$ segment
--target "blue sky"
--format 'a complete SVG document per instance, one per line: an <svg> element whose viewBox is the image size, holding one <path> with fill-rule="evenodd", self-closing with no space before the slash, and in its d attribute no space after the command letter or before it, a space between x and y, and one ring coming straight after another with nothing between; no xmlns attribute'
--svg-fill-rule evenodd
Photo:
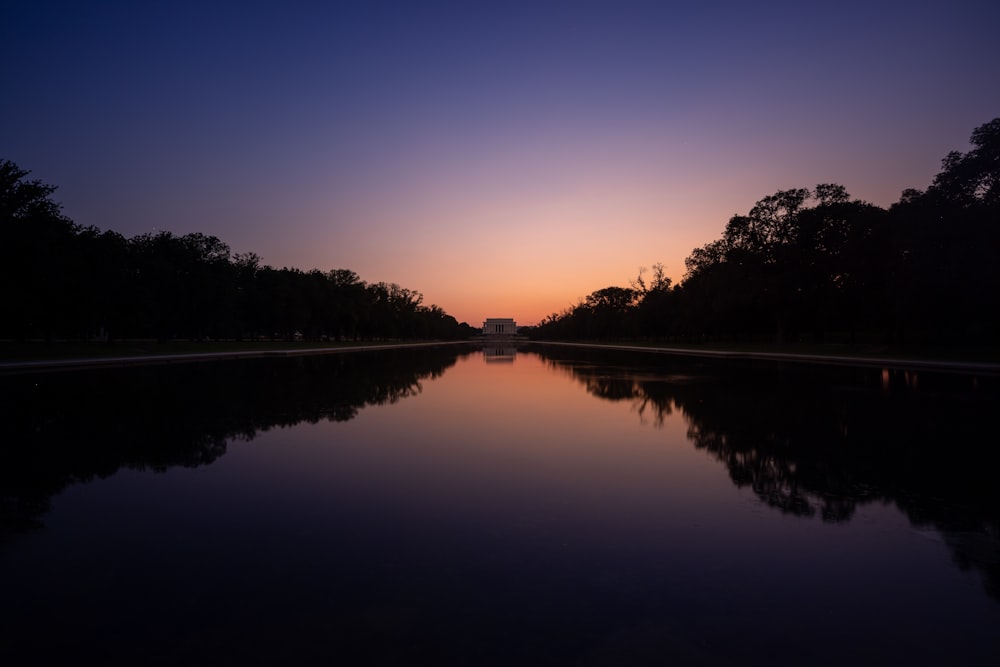
<svg viewBox="0 0 1000 667"><path fill-rule="evenodd" d="M272 266L354 269L364 280L398 282L472 325L489 316L512 316L528 324L610 284L624 285L643 266L662 261L676 280L691 249L719 237L729 217L776 190L840 182L855 196L888 207L905 187L926 188L948 150L965 150L971 130L999 115L1000 9L988 2L872 3L544 3L36 2L5 5L0 12L0 37L6 60L1 76L0 155L59 188L55 196L74 221L131 235L157 230L215 234L238 252L254 251Z"/></svg>

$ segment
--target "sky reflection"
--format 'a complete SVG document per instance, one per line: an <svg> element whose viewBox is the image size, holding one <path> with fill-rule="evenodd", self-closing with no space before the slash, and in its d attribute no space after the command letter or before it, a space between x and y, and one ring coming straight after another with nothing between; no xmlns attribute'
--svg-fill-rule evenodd
<svg viewBox="0 0 1000 667"><path fill-rule="evenodd" d="M645 360L642 374L631 370L627 359L522 350L510 364L488 363L482 353L367 357L370 369L394 367L406 380L385 385L414 387L408 366L445 369L396 402L369 399L350 419L324 418L260 429L247 441L230 441L223 454L207 465L167 468L164 474L130 468L87 484L72 484L53 499L42 528L0 545L0 580L7 596L0 638L17 649L34 646L40 657L108 649L162 663L195 653L204 660L341 659L352 653L376 662L434 662L438 664L597 663L660 660L699 664L833 664L914 661L990 662L999 655L1000 604L983 590L983 562L964 571L953 564L954 547L933 510L930 524L916 525L891 494L913 486L913 480L857 497L849 516L836 521L770 504L757 481L735 477L730 455L781 464L781 470L807 469L814 464L790 425L771 422L782 444L745 447L757 424L738 430L749 409L773 418L725 374L699 377L691 363ZM753 388L763 401L786 401L781 382L809 400L817 389L847 381L814 376L812 389L793 373L776 376L760 369ZM826 425L814 421L812 445L830 465L831 476L882 484L878 471L827 456ZM324 365L329 388L363 368L363 354ZM731 452L698 447L690 432L695 421L730 442ZM314 405L319 414L342 415L329 407L345 397L338 389ZM635 409L642 402L672 406L658 420ZM821 492L808 477L787 479L809 494ZM885 396L875 369L870 394ZM806 415L818 421L825 408Z"/></svg>

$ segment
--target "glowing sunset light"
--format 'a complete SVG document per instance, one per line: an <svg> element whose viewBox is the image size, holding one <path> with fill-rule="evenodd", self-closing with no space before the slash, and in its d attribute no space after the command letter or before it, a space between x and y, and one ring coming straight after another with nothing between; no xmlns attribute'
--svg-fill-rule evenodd
<svg viewBox="0 0 1000 667"><path fill-rule="evenodd" d="M7 9L0 36L16 58L3 72L3 89L18 102L0 108L0 154L60 188L55 195L73 221L132 236L156 229L217 236L235 252L255 252L270 266L353 270L366 282L396 282L472 326L501 313L529 325L603 287L628 284L640 268L661 261L676 284L692 249L718 238L728 219L776 190L840 182L852 196L888 208L905 188L926 188L949 150L965 150L970 130L998 115L1000 90L991 84L1000 49L992 29L1000 18L995 4L964 1L932 6L847 2L835 11L781 3L752 8L731 2L679 11L669 5L602 8L552 5L476 7L465 3L404 4L381 10L364 4L287 10L226 3L150 8L120 1L99 6L42 0Z"/></svg>

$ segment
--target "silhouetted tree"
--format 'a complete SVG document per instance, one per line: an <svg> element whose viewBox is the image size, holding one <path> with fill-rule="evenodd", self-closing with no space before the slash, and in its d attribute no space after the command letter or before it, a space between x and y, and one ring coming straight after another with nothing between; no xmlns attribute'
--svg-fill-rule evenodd
<svg viewBox="0 0 1000 667"><path fill-rule="evenodd" d="M0 293L5 305L0 335L23 340L29 337L105 338L205 339L259 337L290 339L301 337L316 340L358 338L468 337L473 332L436 306L425 308L421 293L388 283L365 284L353 271L338 268L327 272L263 266L255 253L232 255L228 246L218 238L200 233L177 236L168 231L143 234L127 239L114 232L76 226L50 197L56 188L27 178L28 172L7 160L0 162L0 279Z"/></svg>
<svg viewBox="0 0 1000 667"><path fill-rule="evenodd" d="M994 345L1000 334L1000 266L993 254L1000 241L1000 186L1000 122L999 118L974 129L970 141L973 147L968 153L950 152L942 162L942 169L926 192L908 188L890 211L892 230L891 251L885 262L891 281L891 299L888 304L894 319L896 340L954 344L976 342Z"/></svg>
<svg viewBox="0 0 1000 667"><path fill-rule="evenodd" d="M802 189L780 191L757 202L747 215L732 216L721 239L694 250L686 262L684 307L698 308L695 303L702 300L701 317L688 318L686 325L697 330L700 318L703 331L716 334L730 331L735 335L760 333L770 328L778 341L811 329L820 340L829 326L844 327L843 317L850 314L851 328L862 310L853 302L866 294L876 277L871 268L886 249L880 228L883 211L873 205L851 199L842 185L820 184L814 190Z"/></svg>
<svg viewBox="0 0 1000 667"><path fill-rule="evenodd" d="M128 243L122 235L109 231L102 232L94 227L88 227L80 231L76 241L78 248L77 256L80 261L79 283L81 319L85 326L85 337L112 341L116 337L129 334L134 310L132 289L134 276L129 270L130 265Z"/></svg>
<svg viewBox="0 0 1000 667"><path fill-rule="evenodd" d="M331 293L333 316L333 321L331 334L338 339L356 339L360 334L362 323L366 316L366 295L364 283L356 273L347 269L337 269L329 272L328 277L331 288Z"/></svg>
<svg viewBox="0 0 1000 667"><path fill-rule="evenodd" d="M235 311L235 335L238 340L248 336L255 339L265 334L261 314L264 308L259 290L258 277L261 268L259 255L252 253L238 253L233 256L231 265L233 284L233 307Z"/></svg>
<svg viewBox="0 0 1000 667"><path fill-rule="evenodd" d="M5 314L4 334L22 340L29 336L43 336L50 338L57 333L63 317L73 306L72 294L79 276L75 274L72 260L73 244L78 227L62 213L60 205L50 197L57 187L26 178L31 173L4 159L0 164L0 272L0 296Z"/></svg>
<svg viewBox="0 0 1000 667"><path fill-rule="evenodd" d="M643 268L631 286L636 291L638 301L635 316L635 325L639 335L646 337L664 338L671 334L676 322L676 301L671 279L665 274L665 266L661 263L654 263L651 280L647 283L643 276Z"/></svg>

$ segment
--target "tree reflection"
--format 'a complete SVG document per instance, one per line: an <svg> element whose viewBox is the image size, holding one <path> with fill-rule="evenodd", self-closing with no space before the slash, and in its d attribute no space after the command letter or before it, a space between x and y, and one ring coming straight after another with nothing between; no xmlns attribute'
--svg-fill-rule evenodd
<svg viewBox="0 0 1000 667"><path fill-rule="evenodd" d="M875 502L894 503L916 527L932 527L942 535L958 567L982 571L989 594L1000 599L1000 493L993 480L992 443L986 440L993 431L1000 390L999 378L938 374L916 374L869 369L734 362L710 362L623 353L609 357L608 352L543 348L539 350L553 365L570 373L593 395L605 400L630 401L642 419L659 426L676 410L686 419L690 442L724 464L735 486L749 488L764 504L785 514L831 522L850 521L860 505Z"/></svg>
<svg viewBox="0 0 1000 667"><path fill-rule="evenodd" d="M420 393L423 380L440 376L463 353L453 348L420 348L306 357L209 362L0 377L0 397L6 413L0 427L0 538L39 525L52 497L71 484L110 476L121 468L160 471L176 466L193 467L209 464L225 454L229 441L254 439L261 432L305 422L352 420L365 406L393 403Z"/></svg>

